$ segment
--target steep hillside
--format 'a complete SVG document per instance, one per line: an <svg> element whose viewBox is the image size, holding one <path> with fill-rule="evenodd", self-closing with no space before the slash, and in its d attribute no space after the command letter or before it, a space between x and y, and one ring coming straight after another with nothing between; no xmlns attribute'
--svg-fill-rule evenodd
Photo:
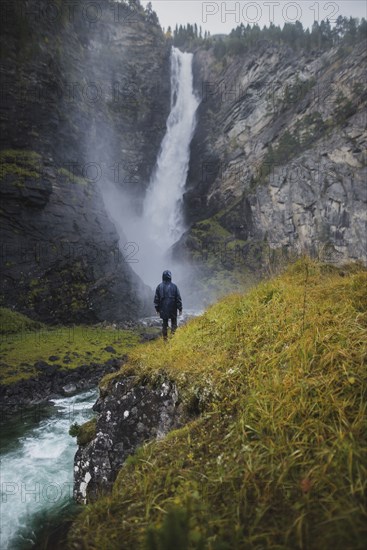
<svg viewBox="0 0 367 550"><path fill-rule="evenodd" d="M1 227L3 246L1 266L1 299L3 304L43 320L66 322L127 319L148 311L151 299L148 290L134 274L128 263L135 250L123 242L119 248L117 233L105 211L100 190L106 180L113 181L139 198L148 182L164 131L170 95L169 70L169 50L160 28L141 7L104 0L93 6L82 2L70 6L58 1L50 7L45 0L19 0L6 5L1 42L2 105L1 110Z"/></svg>
<svg viewBox="0 0 367 550"><path fill-rule="evenodd" d="M197 130L192 143L192 156L185 200L187 220L192 226L176 249L177 255L192 258L215 270L248 270L254 274L259 274L282 259L305 252L338 263L348 260L367 261L366 224L367 200L366 135L365 116L367 96L364 84L364 70L367 52L365 39L353 45L336 46L325 50L297 48L277 41L259 40L240 55L230 54L217 58L214 47L199 47L195 53L195 76L196 88L202 99L198 114Z"/></svg>
<svg viewBox="0 0 367 550"><path fill-rule="evenodd" d="M77 519L69 537L69 549L209 549L279 548L286 549L363 549L366 533L366 420L367 286L366 271L355 265L339 269L305 260L297 263L282 276L263 283L249 293L232 295L212 306L204 315L189 322L167 343L160 341L136 348L120 373L109 375L102 381L98 420L85 428L76 459L76 471L82 459L85 468L82 492L95 497L112 474L117 477L111 494L88 505ZM143 445L115 472L116 458L136 451L129 444L142 435L154 440ZM187 425L163 438L161 428L177 423L177 416Z"/></svg>

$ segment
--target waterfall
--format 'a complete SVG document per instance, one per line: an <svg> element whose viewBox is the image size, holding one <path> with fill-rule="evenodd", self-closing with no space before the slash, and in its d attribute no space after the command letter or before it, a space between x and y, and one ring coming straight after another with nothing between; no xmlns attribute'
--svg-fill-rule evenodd
<svg viewBox="0 0 367 550"><path fill-rule="evenodd" d="M167 263L167 251L178 240L185 230L182 208L182 198L185 187L190 157L190 144L196 125L196 112L199 102L193 91L192 54L183 52L173 47L171 53L171 106L166 125L166 132L162 141L156 164L149 182L143 203L142 214L137 217L126 195L112 184L105 183L102 189L106 209L113 220L120 235L121 246L127 241L126 250L122 250L124 257L131 252L129 261L133 269L145 282L153 287L161 280L162 271L168 268L172 269L172 262Z"/></svg>
<svg viewBox="0 0 367 550"><path fill-rule="evenodd" d="M156 166L145 197L143 209L143 217L151 222L151 234L154 240L161 243L162 247L166 250L181 236L184 230L184 225L181 202L186 180L190 155L190 144L195 128L195 114L199 103L193 91L192 54L182 52L173 46L171 56L171 110L167 122L167 130L162 143Z"/></svg>

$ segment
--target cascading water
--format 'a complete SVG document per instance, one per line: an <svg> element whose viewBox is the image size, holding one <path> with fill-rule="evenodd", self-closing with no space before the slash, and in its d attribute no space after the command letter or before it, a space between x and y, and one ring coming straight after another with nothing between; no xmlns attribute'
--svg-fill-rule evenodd
<svg viewBox="0 0 367 550"><path fill-rule="evenodd" d="M135 215L127 197L113 185L107 183L101 188L106 207L120 234L122 243L127 240L135 245L135 252L130 261L135 272L148 284L154 286L161 278L162 271L167 268L166 261L167 250L180 238L185 229L182 208L182 198L186 182L190 156L190 144L195 128L196 120L195 113L200 102L193 91L192 54L183 52L173 47L171 53L171 110L166 124L167 128L160 149L156 165L147 189L143 204L142 216Z"/></svg>
<svg viewBox="0 0 367 550"><path fill-rule="evenodd" d="M193 91L192 54L182 52L178 49L172 47L171 60L171 110L167 122L167 130L163 141L155 170L146 194L144 202L143 217L149 220L151 227L151 234L154 240L161 243L162 247L167 250L181 235L184 230L181 202L187 175L190 153L190 144L195 128L195 114L199 103Z"/></svg>

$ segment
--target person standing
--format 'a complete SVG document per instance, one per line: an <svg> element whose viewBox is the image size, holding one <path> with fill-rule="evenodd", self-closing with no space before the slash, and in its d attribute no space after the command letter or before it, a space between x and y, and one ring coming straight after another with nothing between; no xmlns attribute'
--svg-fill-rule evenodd
<svg viewBox="0 0 367 550"><path fill-rule="evenodd" d="M182 312L182 301L179 289L178 289L177 285L172 282L172 273L168 270L164 270L162 277L162 282L157 286L154 299L154 303L156 311L160 316L163 321L162 334L164 339L167 340L168 324L169 318L171 321L171 333L174 334L177 328L177 310L181 316Z"/></svg>

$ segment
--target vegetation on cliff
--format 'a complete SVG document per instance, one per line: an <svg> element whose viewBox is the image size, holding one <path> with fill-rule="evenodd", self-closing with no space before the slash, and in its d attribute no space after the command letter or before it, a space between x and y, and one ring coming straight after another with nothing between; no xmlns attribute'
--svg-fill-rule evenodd
<svg viewBox="0 0 367 550"><path fill-rule="evenodd" d="M23 150L8 149L0 151L0 182L3 183L8 177L14 186L23 187L27 179L36 180L40 179L41 165L41 158L39 154L33 151Z"/></svg>
<svg viewBox="0 0 367 550"><path fill-rule="evenodd" d="M103 382L104 391L120 377L132 374L153 384L166 378L176 384L186 410L198 413L197 419L162 440L147 443L124 464L115 483L112 495L86 507L75 523L69 538L69 548L102 549L180 549L305 548L363 548L366 534L366 415L367 295L367 272L355 265L335 268L304 260L296 263L282 276L262 283L249 293L228 296L208 309L204 315L189 322L166 344L160 341L134 349L121 373L107 376Z"/></svg>
<svg viewBox="0 0 367 550"><path fill-rule="evenodd" d="M307 50L316 49L324 51L334 46L340 46L342 52L344 48L366 39L367 27L367 22L365 18L359 19L340 15L337 19L336 24L332 27L329 20L315 21L311 29L305 28L299 20L294 23L286 23L281 27L272 23L268 26L261 28L256 23L252 25L248 24L246 26L242 23L232 30L229 35L217 35L211 36L206 30L204 34L202 28L191 24L176 26L174 30L168 27L166 35L169 39L172 39L175 46L193 50L198 47L214 48L214 53L217 59L221 59L227 55L240 55L245 53L259 41L265 40L271 43L288 45L296 50Z"/></svg>

